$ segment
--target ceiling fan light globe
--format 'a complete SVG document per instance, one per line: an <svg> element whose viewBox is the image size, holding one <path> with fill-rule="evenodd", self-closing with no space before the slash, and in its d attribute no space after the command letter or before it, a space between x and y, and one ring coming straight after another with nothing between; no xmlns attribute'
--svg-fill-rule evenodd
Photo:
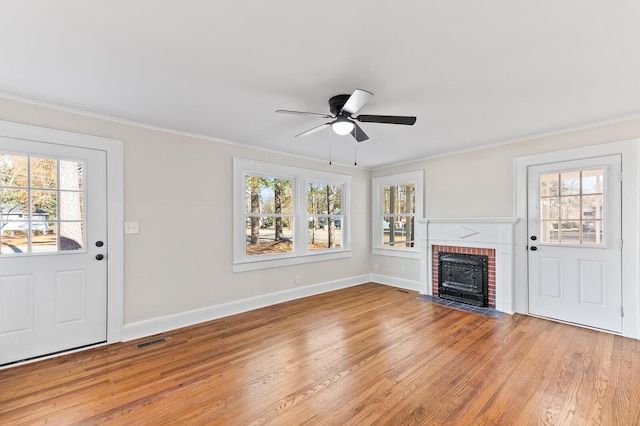
<svg viewBox="0 0 640 426"><path fill-rule="evenodd" d="M354 125L355 124L350 121L346 120L337 120L331 124L331 126L334 132L339 135L346 135L350 133L354 129Z"/></svg>

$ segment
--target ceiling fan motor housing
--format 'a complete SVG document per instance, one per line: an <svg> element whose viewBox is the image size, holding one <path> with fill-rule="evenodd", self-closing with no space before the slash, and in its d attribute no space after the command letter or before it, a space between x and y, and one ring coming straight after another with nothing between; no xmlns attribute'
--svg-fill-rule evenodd
<svg viewBox="0 0 640 426"><path fill-rule="evenodd" d="M329 99L330 112L335 116L339 115L348 99L349 99L351 95L345 94L337 95ZM348 112L346 115L349 116Z"/></svg>

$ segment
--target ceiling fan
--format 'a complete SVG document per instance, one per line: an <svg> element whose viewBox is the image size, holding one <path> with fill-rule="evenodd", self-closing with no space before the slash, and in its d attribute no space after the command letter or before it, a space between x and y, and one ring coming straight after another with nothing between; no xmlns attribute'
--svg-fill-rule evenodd
<svg viewBox="0 0 640 426"><path fill-rule="evenodd" d="M356 89L351 95L343 94L334 96L329 99L330 114L285 110L277 110L276 113L282 113L319 116L325 118L333 120L296 135L296 137L307 136L330 126L335 133L339 135L346 135L350 133L358 142L367 141L369 138L355 121L391 124L413 125L416 121L416 117L412 116L367 115L362 114L357 116L353 116L370 100L374 93L359 89Z"/></svg>

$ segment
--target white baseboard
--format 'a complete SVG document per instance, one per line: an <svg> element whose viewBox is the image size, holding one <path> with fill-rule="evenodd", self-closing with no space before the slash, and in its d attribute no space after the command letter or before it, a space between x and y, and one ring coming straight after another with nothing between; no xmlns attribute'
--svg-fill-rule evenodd
<svg viewBox="0 0 640 426"><path fill-rule="evenodd" d="M424 284L419 281L405 279L389 276L377 274L370 274L370 281L378 283L401 288L414 291L420 292L422 294L427 294L428 288Z"/></svg>
<svg viewBox="0 0 640 426"><path fill-rule="evenodd" d="M310 296L366 283L372 281L372 277L367 274L358 276L277 292L240 300L190 311L137 322L124 325L123 341L128 341L196 324L257 309L268 306Z"/></svg>

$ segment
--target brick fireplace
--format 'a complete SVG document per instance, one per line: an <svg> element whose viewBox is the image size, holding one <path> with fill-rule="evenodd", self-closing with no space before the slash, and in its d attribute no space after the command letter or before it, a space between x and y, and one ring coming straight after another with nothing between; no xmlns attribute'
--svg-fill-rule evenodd
<svg viewBox="0 0 640 426"><path fill-rule="evenodd" d="M432 255L432 295L438 295L439 281L438 271L439 261L439 254L444 253L450 253L486 256L488 257L488 307L494 308L496 307L495 300L495 285L496 281L495 276L495 249L464 247L437 245L431 245Z"/></svg>
<svg viewBox="0 0 640 426"><path fill-rule="evenodd" d="M506 313L513 313L513 283L514 227L518 220L514 218L486 218L456 219L443 218L439 219L425 219L418 221L417 236L419 246L421 250L421 278L426 294L438 295L438 253L442 252L483 255L488 257L489 273L488 286L489 306Z"/></svg>

